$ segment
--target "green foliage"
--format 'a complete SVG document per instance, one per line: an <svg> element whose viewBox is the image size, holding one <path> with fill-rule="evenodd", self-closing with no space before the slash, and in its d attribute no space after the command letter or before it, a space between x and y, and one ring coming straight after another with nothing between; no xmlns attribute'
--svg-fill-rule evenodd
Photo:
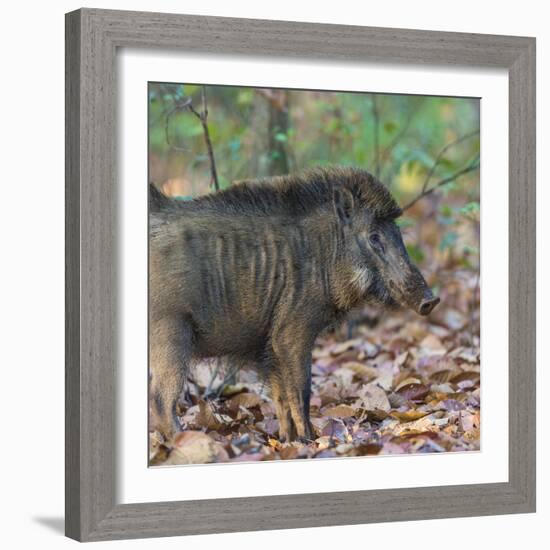
<svg viewBox="0 0 550 550"><path fill-rule="evenodd" d="M412 261L419 264L423 262L425 257L424 253L420 246L415 244L407 244L406 247L408 253Z"/></svg>

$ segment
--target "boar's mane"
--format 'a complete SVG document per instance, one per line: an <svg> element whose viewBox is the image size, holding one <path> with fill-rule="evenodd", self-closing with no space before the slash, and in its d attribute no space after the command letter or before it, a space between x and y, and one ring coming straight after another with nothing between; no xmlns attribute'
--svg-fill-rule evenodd
<svg viewBox="0 0 550 550"><path fill-rule="evenodd" d="M311 169L297 174L239 181L229 188L219 192L199 197L190 201L181 201L169 199L152 187L150 195L150 207L153 212L182 211L207 211L240 215L274 215L303 216L332 203L334 188L344 188L350 191L358 207L367 209L378 219L393 219L401 215L402 211L386 187L367 171L349 167L331 167Z"/></svg>

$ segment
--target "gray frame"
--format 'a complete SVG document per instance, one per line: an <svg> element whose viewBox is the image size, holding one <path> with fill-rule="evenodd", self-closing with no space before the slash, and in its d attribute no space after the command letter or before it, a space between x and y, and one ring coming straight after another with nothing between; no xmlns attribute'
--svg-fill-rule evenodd
<svg viewBox="0 0 550 550"><path fill-rule="evenodd" d="M82 9L66 15L66 536L83 541L306 527L451 517L535 512L535 38L393 29L87 9ZM509 70L510 284L509 351L509 481L505 483L173 502L133 504L115 504L114 435L115 370L117 353L115 275L116 267L117 187L115 157L115 55L119 47L162 48L206 52L219 55L238 54L272 57L458 65L472 67L501 67Z"/></svg>

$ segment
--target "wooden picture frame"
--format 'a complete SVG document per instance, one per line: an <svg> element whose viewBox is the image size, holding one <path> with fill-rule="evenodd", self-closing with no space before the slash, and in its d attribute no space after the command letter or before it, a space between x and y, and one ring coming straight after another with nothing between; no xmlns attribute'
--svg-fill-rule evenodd
<svg viewBox="0 0 550 550"><path fill-rule="evenodd" d="M535 38L485 35L152 13L83 9L66 15L66 536L85 541L337 525L452 517L535 512ZM115 159L116 51L120 47L161 48L217 54L238 54L273 57L391 62L504 68L509 71L509 481L501 483L152 503L116 504L114 454L115 376L117 353L115 276L116 272L117 185Z"/></svg>

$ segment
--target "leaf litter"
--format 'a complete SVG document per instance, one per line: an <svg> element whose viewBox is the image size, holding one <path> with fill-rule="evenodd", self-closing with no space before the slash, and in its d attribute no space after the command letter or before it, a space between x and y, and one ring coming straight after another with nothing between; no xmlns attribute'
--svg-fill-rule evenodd
<svg viewBox="0 0 550 550"><path fill-rule="evenodd" d="M368 327L360 323L346 323L336 330L325 332L317 339L312 358L312 391L310 412L315 439L308 442L281 442L278 437L279 426L267 385L255 371L242 370L225 378L214 361L204 361L196 366L178 405L182 430L171 442L165 442L157 432L150 432L150 464L155 465L307 459L312 458L475 451L480 450L480 387L479 298L477 289L470 279L476 274L464 269L441 292L442 304L427 318L421 318L408 311L383 312L368 308L358 313L358 319L369 317Z"/></svg>

